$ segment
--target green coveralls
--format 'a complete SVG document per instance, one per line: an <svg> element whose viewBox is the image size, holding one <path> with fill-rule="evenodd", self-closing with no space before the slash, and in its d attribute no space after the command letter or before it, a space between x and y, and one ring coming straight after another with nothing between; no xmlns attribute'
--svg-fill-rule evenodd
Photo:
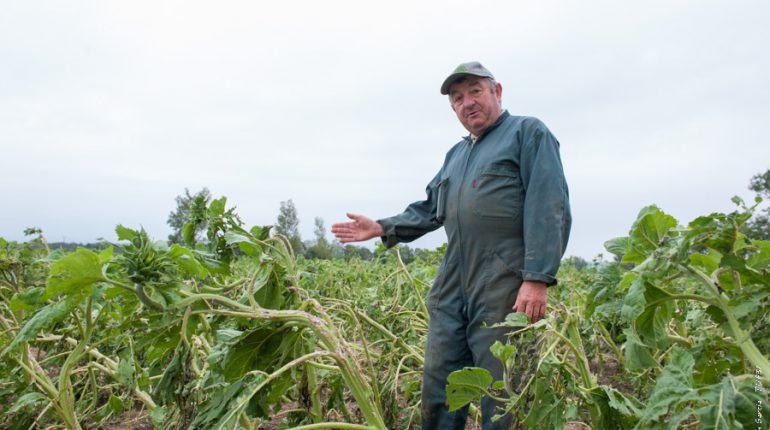
<svg viewBox="0 0 770 430"><path fill-rule="evenodd" d="M427 299L430 319L423 378L422 409L422 429L464 429L468 408L448 413L445 386L449 373L467 366L483 367L491 371L496 380L502 379L503 365L493 357L488 348L497 340L504 340L505 329L482 328L483 323L491 324L502 320L512 310L522 280L542 281L552 286L568 240L571 218L567 187L559 154L559 143L542 122L532 117L511 116L506 110L473 145L469 136L457 144L447 153L443 167L426 188L427 199L410 204L401 215L379 220L384 230L383 242L389 247L401 242L409 242L444 225L448 238L447 250ZM508 429L511 421L510 415L491 424L497 404L486 397L482 402L483 429Z"/></svg>

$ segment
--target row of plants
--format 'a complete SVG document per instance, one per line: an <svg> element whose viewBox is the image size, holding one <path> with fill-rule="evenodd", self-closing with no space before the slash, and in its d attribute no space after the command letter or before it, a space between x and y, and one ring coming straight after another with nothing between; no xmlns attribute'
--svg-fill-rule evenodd
<svg viewBox="0 0 770 430"><path fill-rule="evenodd" d="M183 230L185 245L151 240L143 230L117 226L117 240L100 250L49 251L41 234L25 243L0 241L0 428L107 428L133 414L154 427L184 429L289 428L398 429L419 428L419 392L428 318L424 300L445 248L423 253L406 265L395 250L378 249L375 260L325 260L296 258L287 239L265 227L246 228L223 197L195 210ZM560 428L579 422L596 429L667 428L766 429L770 410L765 389L770 383L770 322L766 310L770 294L770 243L745 236L740 230L755 209L737 201L738 211L700 217L684 226L654 206L643 209L627 237L610 240L605 244L614 259L587 264L566 260L559 275L560 285L550 290L548 318L531 325L518 313L501 323L511 329L509 341L493 345L493 353L505 364L506 376L497 382L483 369L467 368L450 376L447 389L451 409L471 404L472 417L479 418L473 403L486 394L505 402L517 428ZM206 240L196 241L195 232L206 225Z"/></svg>

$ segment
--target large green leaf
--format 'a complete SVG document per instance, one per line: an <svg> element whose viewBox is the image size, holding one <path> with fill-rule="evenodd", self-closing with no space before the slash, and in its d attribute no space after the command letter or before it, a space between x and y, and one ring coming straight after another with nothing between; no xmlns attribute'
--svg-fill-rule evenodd
<svg viewBox="0 0 770 430"><path fill-rule="evenodd" d="M50 273L47 283L46 291L43 298L48 299L56 297L60 295L69 295L77 292L82 288L90 286L98 282L107 281L102 272L103 265L98 254L86 248L79 248L74 252L69 254L55 262L50 269Z"/></svg>
<svg viewBox="0 0 770 430"><path fill-rule="evenodd" d="M251 399L264 382L266 375L259 373L250 373L230 384L226 385L224 389L215 391L200 407L190 428L210 429L214 430L235 429L239 428L239 417L248 405Z"/></svg>
<svg viewBox="0 0 770 430"><path fill-rule="evenodd" d="M767 429L768 406L767 399L763 389L758 389L753 385L751 380L736 381L732 376L728 375L720 383L705 387L699 391L699 395L696 400L703 405L694 411L699 420L701 429L707 429L724 430L740 428L749 429Z"/></svg>
<svg viewBox="0 0 770 430"><path fill-rule="evenodd" d="M606 396L609 406L616 411L625 416L636 417L640 416L644 406L638 399L629 394L625 394L611 387L604 385L599 386Z"/></svg>
<svg viewBox="0 0 770 430"><path fill-rule="evenodd" d="M655 206L651 205L642 209L631 229L629 237L629 245L627 251L622 260L625 263L629 263L640 264L654 250L660 245L663 239L669 231L677 225L676 219L665 213Z"/></svg>
<svg viewBox="0 0 770 430"><path fill-rule="evenodd" d="M135 368L133 352L133 348L130 347L123 350L119 355L120 359L116 376L116 378L120 384L128 388L129 390L134 388L135 382Z"/></svg>
<svg viewBox="0 0 770 430"><path fill-rule="evenodd" d="M463 407L471 402L480 400L486 390L488 390L493 381L493 378L487 369L479 368L475 368L467 367L461 370L453 372L447 378L448 383L446 389L447 399L450 411L454 411Z"/></svg>
<svg viewBox="0 0 770 430"><path fill-rule="evenodd" d="M707 405L698 409L695 411L700 421L700 428L706 429L723 430L729 430L735 428L734 424L735 402L735 390L730 380L726 377L722 383L711 387L703 393L702 399L707 401Z"/></svg>
<svg viewBox="0 0 770 430"><path fill-rule="evenodd" d="M260 245L253 240L249 235L244 232L241 232L230 230L224 233L224 238L227 244L230 245L237 244L240 250L246 254L252 256L260 255L262 251Z"/></svg>
<svg viewBox="0 0 770 430"><path fill-rule="evenodd" d="M214 218L224 215L227 198L224 196L218 199L212 200L209 206L208 213L209 218Z"/></svg>
<svg viewBox="0 0 770 430"><path fill-rule="evenodd" d="M622 258L626 253L630 244L630 237L617 237L604 242L605 249L617 257Z"/></svg>
<svg viewBox="0 0 770 430"><path fill-rule="evenodd" d="M624 359L627 369L631 371L643 371L652 368L657 368L658 364L650 352L649 348L641 341L636 333L630 326L623 330L626 337L626 341L624 347Z"/></svg>
<svg viewBox="0 0 770 430"><path fill-rule="evenodd" d="M269 309L282 309L284 305L284 293L287 291L282 279L273 273L268 272L268 275L263 278L258 279L258 283L255 288L254 298L260 306ZM263 270L269 270L273 269L272 265L267 265L260 269Z"/></svg>
<svg viewBox="0 0 770 430"><path fill-rule="evenodd" d="M269 372L294 358L293 349L302 333L287 328L269 326L271 327L249 331L230 341L221 365L223 375L229 382L242 377L246 373L252 370L260 370Z"/></svg>
<svg viewBox="0 0 770 430"><path fill-rule="evenodd" d="M694 253L689 255L689 259L692 265L705 273L709 275L719 267L719 264L722 258L722 254L714 250L709 249L706 254L700 253Z"/></svg>
<svg viewBox="0 0 770 430"><path fill-rule="evenodd" d="M25 311L29 312L33 311L45 302L41 298L45 291L44 287L31 287L14 295L9 303L10 309L15 312L21 311Z"/></svg>
<svg viewBox="0 0 770 430"><path fill-rule="evenodd" d="M34 339L39 333L48 329L64 319L75 308L76 308L86 295L72 295L61 301L44 306L34 315L29 319L26 322L9 346L3 351L2 355L6 354L13 349L20 343Z"/></svg>
<svg viewBox="0 0 770 430"><path fill-rule="evenodd" d="M620 284L619 289L623 290L628 289L624 299L620 314L623 322L632 323L644 311L646 303L645 294L645 280L633 272L627 272L622 280Z"/></svg>
<svg viewBox="0 0 770 430"><path fill-rule="evenodd" d="M206 268L196 257L194 252L177 244L172 244L169 249L168 254L177 264L182 271L189 276L198 277L204 277L208 274L208 270Z"/></svg>
<svg viewBox="0 0 770 430"><path fill-rule="evenodd" d="M646 407L642 414L640 425L644 428L659 428L659 419L667 413L685 397L694 393L692 386L692 373L694 362L693 355L676 346L670 354L668 362L658 377L651 394L646 403Z"/></svg>
<svg viewBox="0 0 770 430"><path fill-rule="evenodd" d="M659 349L664 349L669 345L667 329L673 316L674 308L674 304L669 298L671 295L649 283L645 283L645 297L646 305L644 310L635 320L634 327L641 339L646 345L655 346Z"/></svg>
<svg viewBox="0 0 770 430"><path fill-rule="evenodd" d="M535 383L534 390L534 398L532 403L538 406L529 408L529 412L523 420L523 424L528 428L534 429L539 428L560 429L564 428L566 421L566 411L567 399L562 395L556 392L550 384L551 378L538 378Z"/></svg>
<svg viewBox="0 0 770 430"><path fill-rule="evenodd" d="M757 270L766 271L770 269L770 241L762 240L752 240L751 243L754 249L754 250L747 260L747 265Z"/></svg>
<svg viewBox="0 0 770 430"><path fill-rule="evenodd" d="M116 232L118 240L133 241L140 233L137 231L126 227L122 225L116 225Z"/></svg>
<svg viewBox="0 0 770 430"><path fill-rule="evenodd" d="M185 244L189 246L193 246L195 244L196 226L195 224L188 222L183 225L182 232L182 236Z"/></svg>
<svg viewBox="0 0 770 430"><path fill-rule="evenodd" d="M604 385L600 385L589 392L590 396L590 400L601 412L601 421L592 423L596 428L607 429L627 429L637 422L644 405L630 394L625 394L611 387Z"/></svg>

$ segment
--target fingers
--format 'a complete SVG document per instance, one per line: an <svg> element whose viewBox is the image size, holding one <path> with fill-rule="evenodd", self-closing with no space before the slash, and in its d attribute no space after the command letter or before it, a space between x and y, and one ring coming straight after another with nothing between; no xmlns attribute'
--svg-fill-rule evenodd
<svg viewBox="0 0 770 430"><path fill-rule="evenodd" d="M380 224L362 215L351 213L346 213L346 217L354 221L342 223L337 223L333 225L331 230L334 235L343 243L364 241L375 237L385 235Z"/></svg>
<svg viewBox="0 0 770 430"><path fill-rule="evenodd" d="M339 223L333 224L331 230L335 237L342 243L358 242L363 240L367 240L371 235L367 235L366 232L369 227L368 224L371 224L370 220L362 215L351 213L346 213L346 216L353 221L349 222Z"/></svg>
<svg viewBox="0 0 770 430"><path fill-rule="evenodd" d="M356 227L354 223L340 223L332 226L331 231L335 236L342 243L347 243L355 241L356 237Z"/></svg>
<svg viewBox="0 0 770 430"><path fill-rule="evenodd" d="M545 305L542 304L540 305L533 306L533 310L532 314L531 319L533 323L543 318L544 317L545 309Z"/></svg>
<svg viewBox="0 0 770 430"><path fill-rule="evenodd" d="M543 318L544 318L547 307L546 303L536 300L526 294L519 293L516 302L512 309L515 312L525 313L528 317L530 322L534 323Z"/></svg>

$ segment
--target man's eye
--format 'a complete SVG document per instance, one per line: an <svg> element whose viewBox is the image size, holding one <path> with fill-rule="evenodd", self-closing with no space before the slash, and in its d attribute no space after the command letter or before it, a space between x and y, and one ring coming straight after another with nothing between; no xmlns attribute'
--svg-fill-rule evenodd
<svg viewBox="0 0 770 430"><path fill-rule="evenodd" d="M474 96L477 96L481 94L481 89L477 88L475 88L471 90L471 94Z"/></svg>
<svg viewBox="0 0 770 430"><path fill-rule="evenodd" d="M454 105L455 104L459 104L462 100L462 97L458 96L456 97L454 97L452 101Z"/></svg>

